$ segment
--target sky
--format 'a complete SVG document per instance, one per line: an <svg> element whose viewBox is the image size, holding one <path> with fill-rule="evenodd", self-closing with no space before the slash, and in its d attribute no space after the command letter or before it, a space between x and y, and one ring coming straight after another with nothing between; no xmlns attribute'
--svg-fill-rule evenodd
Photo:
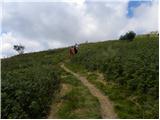
<svg viewBox="0 0 160 120"><path fill-rule="evenodd" d="M7 57L19 54L13 49L13 45L20 44L25 46L25 53L45 50L58 48L65 47L72 45L76 43L93 42L118 39L120 35L124 34L130 30L134 31L138 34L143 34L158 30L158 0L144 1L117 0L82 0L78 1L72 0L59 0L58 2L54 0L51 2L47 0L46 1L40 0L34 2L29 0L24 0L22 1L18 0L14 2L10 0L4 0L4 2L0 4L2 11L0 14L0 28L1 53L0 58Z"/></svg>

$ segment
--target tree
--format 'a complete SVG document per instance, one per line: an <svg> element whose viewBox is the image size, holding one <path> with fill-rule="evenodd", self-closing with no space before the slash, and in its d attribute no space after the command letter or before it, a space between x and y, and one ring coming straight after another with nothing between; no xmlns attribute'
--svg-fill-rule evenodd
<svg viewBox="0 0 160 120"><path fill-rule="evenodd" d="M135 38L136 34L135 32L131 31L127 32L125 35L121 35L119 39L120 40L127 40L131 41Z"/></svg>
<svg viewBox="0 0 160 120"><path fill-rule="evenodd" d="M135 38L136 34L135 32L131 31L127 33L126 32L126 36L127 40L131 41Z"/></svg>
<svg viewBox="0 0 160 120"><path fill-rule="evenodd" d="M120 40L126 40L126 35L121 35L119 39Z"/></svg>
<svg viewBox="0 0 160 120"><path fill-rule="evenodd" d="M17 51L19 54L23 54L24 52L25 47L21 45L14 45L13 49Z"/></svg>
<svg viewBox="0 0 160 120"><path fill-rule="evenodd" d="M123 35L121 35L119 39L119 40L123 40Z"/></svg>

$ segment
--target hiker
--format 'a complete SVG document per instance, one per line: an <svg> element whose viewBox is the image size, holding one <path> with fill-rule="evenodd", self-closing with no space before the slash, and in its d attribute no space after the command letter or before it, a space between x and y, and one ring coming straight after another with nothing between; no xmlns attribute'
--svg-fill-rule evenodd
<svg viewBox="0 0 160 120"><path fill-rule="evenodd" d="M71 46L71 48L69 50L70 57L78 53L78 44L77 43L73 46Z"/></svg>
<svg viewBox="0 0 160 120"><path fill-rule="evenodd" d="M78 45L77 42L74 46L74 51L76 55L78 52Z"/></svg>

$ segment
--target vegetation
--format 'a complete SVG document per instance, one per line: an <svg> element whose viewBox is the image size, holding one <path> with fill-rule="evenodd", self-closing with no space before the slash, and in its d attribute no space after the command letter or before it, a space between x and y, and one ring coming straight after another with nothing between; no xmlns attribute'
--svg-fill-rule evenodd
<svg viewBox="0 0 160 120"><path fill-rule="evenodd" d="M64 50L57 50L53 51L47 51L38 53L26 54L17 56L7 59L3 59L2 62L2 76L1 87L2 109L1 107L2 112L2 116L0 116L4 119L9 118L42 118L46 118L47 115L49 111L52 100L53 99L54 100L55 95L59 88L60 84L60 73L58 70L59 68L55 65L63 58L61 54Z"/></svg>
<svg viewBox="0 0 160 120"><path fill-rule="evenodd" d="M120 41L112 41L97 43L93 44L81 45L79 54L77 55L71 60L70 65L74 63L76 67L78 65L83 65L89 71L93 71L98 70L104 74L107 81L111 83L110 87L106 86L103 87L103 91L108 91L105 95L109 95L112 100L116 103L120 105L118 109L119 117L124 118L133 118L133 112L134 114L134 118L158 118L158 106L159 90L158 72L159 68L158 59L158 37L150 37L150 39L146 39L146 36L140 37L140 41L138 37L132 42ZM127 104L126 100L131 98L132 104ZM126 111L122 112L124 108L125 110L130 109L130 108L134 109L129 112ZM111 88L109 90L106 88Z"/></svg>
<svg viewBox="0 0 160 120"><path fill-rule="evenodd" d="M8 118L47 118L52 101L56 101L61 92L62 84L69 85L69 91L62 95L58 100L61 104L55 114L60 118L101 118L99 110L99 104L96 98L92 96L86 88L75 78L71 75L66 73L60 69L59 64L62 62L66 62L67 66L73 70L87 76L90 82L91 82L113 101L117 113L119 118L158 118L159 111L159 95L159 84L158 77L159 73L158 48L158 36L137 35L132 42L127 42L126 40L118 41L111 41L95 43L89 43L80 45L78 54L77 54L70 60L68 60L68 49L65 48L61 49L45 51L36 53L24 54L5 59L2 59L2 69L1 94L2 98L1 105L1 117L5 119ZM104 74L105 79L102 83L96 73L97 71Z"/></svg>
<svg viewBox="0 0 160 120"><path fill-rule="evenodd" d="M92 118L96 119L101 118L100 110L100 106L98 100L93 96L91 94L87 88L82 84L80 80L77 80L74 76L63 71L62 72L62 85L61 91L57 100L56 104L54 105L55 109L56 112L54 116L57 116L57 118L66 119L82 119ZM64 87L66 88L63 88Z"/></svg>
<svg viewBox="0 0 160 120"><path fill-rule="evenodd" d="M19 54L23 54L24 52L25 47L21 45L14 45L13 49L17 51Z"/></svg>
<svg viewBox="0 0 160 120"><path fill-rule="evenodd" d="M126 35L121 35L119 39L122 40L126 40L131 41L135 38L136 34L135 32L131 31L125 34Z"/></svg>

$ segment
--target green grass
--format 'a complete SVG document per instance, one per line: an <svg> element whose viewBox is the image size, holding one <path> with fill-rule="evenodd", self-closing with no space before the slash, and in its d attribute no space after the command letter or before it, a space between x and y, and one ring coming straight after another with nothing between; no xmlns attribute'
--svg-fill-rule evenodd
<svg viewBox="0 0 160 120"><path fill-rule="evenodd" d="M159 82L158 78L159 74L158 69L159 71L158 56L158 37L153 36L149 38L145 36L137 36L133 42L123 41L111 41L98 43L84 44L80 46L79 54L72 58L68 65L71 69L84 75L86 74L87 78L101 90L105 94L109 96L111 100L115 103L115 109L117 113L120 118L158 118L159 115L158 110L158 95ZM99 81L94 80L98 77L93 73L99 71L103 73L108 84L105 85ZM86 73L91 72L92 70L93 74L89 75Z"/></svg>
<svg viewBox="0 0 160 120"><path fill-rule="evenodd" d="M4 119L11 118L9 119L22 118L46 118L50 109L50 106L52 102L55 98L57 92L60 87L60 77L59 66L57 66L57 63L61 62L61 60L66 56L62 55L65 51L61 49L53 51L47 51L43 52L26 54L22 55L15 56L7 59L2 59L2 63L1 65L2 69L1 92L2 104L1 108L2 112L1 113L1 117Z"/></svg>
<svg viewBox="0 0 160 120"><path fill-rule="evenodd" d="M93 97L90 93L88 89L82 85L82 83L73 76L71 74L65 73L67 74L62 74L66 76L66 77L62 79L62 83L71 85L71 91L65 94L61 99L61 101L63 101L61 106L57 113L59 117L59 118L64 119L82 119L82 118L85 119L89 118L96 119L101 118L100 110L100 106L98 101L97 98Z"/></svg>
<svg viewBox="0 0 160 120"><path fill-rule="evenodd" d="M79 73L85 75L89 81L90 82L95 85L98 89L100 89L103 94L107 96L109 96L110 100L114 103L114 107L117 114L119 118L125 119L128 118L132 119L135 118L148 118L151 116L155 117L155 118L159 116L156 116L158 111L158 106L151 107L153 106L151 105L155 105L155 103L152 103L153 101L152 97L151 100L148 99L148 102L141 103L137 100L140 99L142 99L141 98L140 94L138 97L136 94L134 94L126 89L125 89L117 84L111 81L107 81L106 79L106 84L104 84L98 80L98 76L94 73L97 71L93 71L93 72L89 74L85 71L88 71L84 69L84 71L82 72L83 69L81 69ZM70 69L74 70L75 66L76 66L79 68L83 68L82 66L73 64L68 66L70 66ZM150 97L151 96L147 96L145 97ZM158 104L158 101L155 102L157 102L156 104Z"/></svg>
<svg viewBox="0 0 160 120"><path fill-rule="evenodd" d="M115 105L115 109L120 119L121 118L159 118L159 80L159 65L158 50L159 48L157 36L150 36L149 38L145 35L139 35L132 42L122 41L110 41L94 43L82 44L80 45L79 52L70 60L68 57L68 49L66 48L45 51L20 55L5 59L2 59L1 64L2 70L1 91L2 99L1 118L46 118L50 108L51 102L54 101L62 83L64 83L72 85L72 89L66 96L64 104L58 113L61 118L100 118L98 101L96 100L82 84L71 75L65 72L59 68L59 64L67 61L67 67L83 75L87 75L88 79L113 101ZM101 81L96 80L97 76L94 71L98 71L104 74L107 83L105 86ZM60 76L65 75L68 77L61 79ZM87 72L94 72L88 76ZM77 103L73 100L77 100Z"/></svg>

